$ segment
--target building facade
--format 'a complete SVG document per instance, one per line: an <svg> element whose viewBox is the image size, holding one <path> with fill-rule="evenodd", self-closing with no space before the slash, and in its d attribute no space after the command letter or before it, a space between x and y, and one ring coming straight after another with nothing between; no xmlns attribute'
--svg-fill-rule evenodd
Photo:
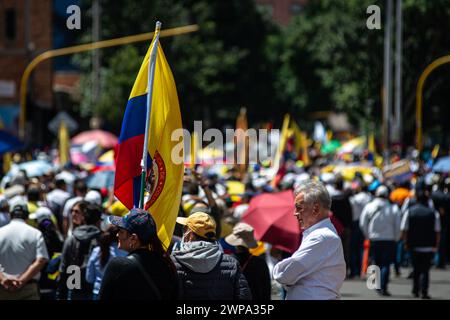
<svg viewBox="0 0 450 320"><path fill-rule="evenodd" d="M20 111L20 83L23 72L30 61L36 56L43 52L52 48L53 37L52 32L52 0L42 0L38 1L26 0L1 0L0 5L0 114L2 123L7 130L16 133L18 118ZM44 108L50 108L52 104L52 61L47 61L40 64L33 73L29 85L30 90L29 95L37 106Z"/></svg>

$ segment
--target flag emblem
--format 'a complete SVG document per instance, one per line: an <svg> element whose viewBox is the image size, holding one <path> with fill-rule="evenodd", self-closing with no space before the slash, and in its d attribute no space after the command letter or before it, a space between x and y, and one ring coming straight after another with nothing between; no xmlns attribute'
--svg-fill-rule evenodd
<svg viewBox="0 0 450 320"><path fill-rule="evenodd" d="M150 198L145 206L146 211L158 198L163 190L166 178L166 167L163 159L157 150L155 152L154 158L152 162L152 167L147 176L146 182L147 190L150 194Z"/></svg>

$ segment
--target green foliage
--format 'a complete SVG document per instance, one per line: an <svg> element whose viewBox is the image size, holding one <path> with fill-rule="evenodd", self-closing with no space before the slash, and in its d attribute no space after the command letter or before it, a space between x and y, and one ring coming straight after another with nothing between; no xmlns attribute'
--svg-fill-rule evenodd
<svg viewBox="0 0 450 320"><path fill-rule="evenodd" d="M346 112L357 127L366 127L369 122L381 124L382 105L381 94L383 82L383 45L385 26L385 1L361 0L312 0L282 33L283 50L280 57L282 66L277 77L277 88L282 94L279 98L294 108L295 112L299 118L306 112L320 110L337 110ZM415 95L418 78L428 64L439 57L450 53L450 38L447 33L450 28L450 0L429 1L425 0L403 0L403 47L402 80L403 84L402 101L405 143L413 143L415 120ZM437 72L432 75L425 86L424 99L437 104L441 115L448 102L449 77ZM367 30L366 25L367 14L365 9L372 4L380 5L382 30ZM425 121L429 113L425 107ZM429 128L433 122L430 118L428 124ZM395 48L394 39L391 47Z"/></svg>
<svg viewBox="0 0 450 320"><path fill-rule="evenodd" d="M164 29L195 23L200 26L200 31L192 34L160 39L176 81L184 122L187 127L192 126L193 120L202 119L208 124L216 126L226 122L234 121L240 106L246 106L249 111L249 118L271 117L271 109L275 104L273 85L275 81L275 70L267 60L266 41L271 32L275 32L276 28L272 22L265 20L256 8L252 0L216 1L184 1L180 0L143 2L136 0L121 0L117 1L102 1L102 39L152 31L156 20L162 20ZM85 115L93 114L103 116L118 130L120 125L127 99L136 75L136 71L148 46L147 44L129 46L119 49L115 48L102 50L102 96L97 104L92 104L91 91L91 54L78 55L74 60L86 72L81 84L82 100L79 110ZM91 32L88 28L83 38L84 42L89 41ZM220 118L218 109L224 110L225 119Z"/></svg>
<svg viewBox="0 0 450 320"><path fill-rule="evenodd" d="M329 110L346 112L356 120L362 118L368 99L375 99L379 105L378 91L381 86L382 38L382 32L377 30L371 31L366 28L366 21L367 17L364 9L374 1L312 1L284 31L285 45L282 56L283 65L280 71L279 82L279 87L282 91L287 102L295 108L297 116L307 111Z"/></svg>
<svg viewBox="0 0 450 320"><path fill-rule="evenodd" d="M384 9L385 0L332 0L310 1L287 27L280 27L270 20L266 12L256 7L253 0L160 0L152 1L130 0L102 0L102 38L106 39L152 31L156 20L163 21L163 29L195 23L201 28L197 33L160 39L176 81L184 124L187 128L191 128L193 121L201 119L216 127L233 123L241 106L247 107L250 123L270 120L279 123L283 113L290 112L302 121L309 112L330 110L346 112L356 127L365 127L368 121L381 123L381 92L383 76L383 44L385 20ZM433 60L450 52L450 0L403 0L403 100L405 133L411 138L414 126L415 90L420 73ZM91 95L91 54L76 55L75 61L85 73L80 88L82 96L80 111L85 115L101 115L119 132L125 105L149 42L125 46L102 50L102 91L100 101L93 105ZM444 105L448 99L448 78L438 73L426 82L424 99L438 106ZM381 7L382 30L367 30L366 25L367 15L366 8L373 3ZM87 28L80 42L90 41L91 29Z"/></svg>

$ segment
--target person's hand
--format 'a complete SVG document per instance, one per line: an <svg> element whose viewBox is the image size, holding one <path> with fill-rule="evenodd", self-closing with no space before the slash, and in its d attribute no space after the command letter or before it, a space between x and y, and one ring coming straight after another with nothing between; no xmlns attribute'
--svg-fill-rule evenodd
<svg viewBox="0 0 450 320"><path fill-rule="evenodd" d="M2 279L0 283L3 288L9 291L14 285L13 279L5 277L5 278Z"/></svg>
<svg viewBox="0 0 450 320"><path fill-rule="evenodd" d="M202 176L201 174L194 170L193 169L192 173L197 184L204 188L207 187L208 187L208 185L206 181Z"/></svg>
<svg viewBox="0 0 450 320"><path fill-rule="evenodd" d="M26 283L26 282L22 280L19 277L18 279L14 279L14 286L13 291L20 290Z"/></svg>
<svg viewBox="0 0 450 320"><path fill-rule="evenodd" d="M2 279L1 284L6 290L11 291L15 291L19 289L23 286L23 282L17 278L15 277L6 277Z"/></svg>

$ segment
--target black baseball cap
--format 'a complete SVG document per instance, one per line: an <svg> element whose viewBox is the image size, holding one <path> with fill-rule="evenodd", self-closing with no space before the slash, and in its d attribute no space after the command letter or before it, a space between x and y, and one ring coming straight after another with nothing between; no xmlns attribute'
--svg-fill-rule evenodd
<svg viewBox="0 0 450 320"><path fill-rule="evenodd" d="M135 233L138 237L141 242L147 245L150 241L151 237L157 234L157 229L156 224L153 218L150 213L142 209L132 208L128 214L122 217L112 216L108 218L109 223L113 224L119 228L127 230L131 234Z"/></svg>
<svg viewBox="0 0 450 320"><path fill-rule="evenodd" d="M28 207L26 203L18 203L13 206L11 212L13 214L27 214L28 216L29 212Z"/></svg>

